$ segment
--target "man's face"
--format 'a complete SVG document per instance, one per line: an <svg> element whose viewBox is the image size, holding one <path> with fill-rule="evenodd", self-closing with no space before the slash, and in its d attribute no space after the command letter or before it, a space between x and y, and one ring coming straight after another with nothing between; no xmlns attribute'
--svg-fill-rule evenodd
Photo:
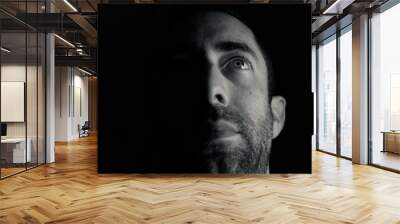
<svg viewBox="0 0 400 224"><path fill-rule="evenodd" d="M166 107L168 119L182 121L183 127L178 127L189 143L185 147L199 148L204 165L209 172L216 173L267 173L271 143L272 139L278 135L283 125L285 101L282 97L274 97L271 102L268 90L268 70L266 61L253 33L247 26L237 19L227 14L215 12L210 12L194 16L192 21L184 23L177 29L180 33L172 38L169 64L171 68L168 75L170 82L176 86L177 78L182 87L166 91L169 99L173 99ZM186 31L182 36L182 30Z"/></svg>

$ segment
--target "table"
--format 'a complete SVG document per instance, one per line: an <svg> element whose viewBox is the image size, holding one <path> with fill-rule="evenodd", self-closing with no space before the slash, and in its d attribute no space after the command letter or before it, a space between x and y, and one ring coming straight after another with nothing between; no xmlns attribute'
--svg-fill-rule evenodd
<svg viewBox="0 0 400 224"><path fill-rule="evenodd" d="M384 131L380 133L383 133L383 151L381 152L390 152L400 154L400 131Z"/></svg>
<svg viewBox="0 0 400 224"><path fill-rule="evenodd" d="M31 162L31 148L32 142L30 138L24 139L26 138L7 138L5 139L1 139L1 151L2 149L1 154L2 159L5 159L6 163L22 163ZM25 140L27 140L27 146L25 151L25 149Z"/></svg>

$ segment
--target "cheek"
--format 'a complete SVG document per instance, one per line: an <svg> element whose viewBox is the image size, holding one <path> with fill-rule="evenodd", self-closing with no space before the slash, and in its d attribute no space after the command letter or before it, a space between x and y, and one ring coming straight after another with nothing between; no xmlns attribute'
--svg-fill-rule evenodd
<svg viewBox="0 0 400 224"><path fill-rule="evenodd" d="M237 96L233 98L236 99L234 103L238 110L246 114L255 121L260 119L261 118L265 117L268 107L267 102L268 102L266 93L265 92L255 88L253 89L244 89L236 91L235 92Z"/></svg>
<svg viewBox="0 0 400 224"><path fill-rule="evenodd" d="M268 98L268 92L267 81L265 75L267 73L264 68L257 65L254 73L247 77L247 79L237 83L234 86L234 90L231 92L235 94L233 98L237 100L236 104L245 110L253 111L251 112L258 113L262 112L264 113L267 108Z"/></svg>

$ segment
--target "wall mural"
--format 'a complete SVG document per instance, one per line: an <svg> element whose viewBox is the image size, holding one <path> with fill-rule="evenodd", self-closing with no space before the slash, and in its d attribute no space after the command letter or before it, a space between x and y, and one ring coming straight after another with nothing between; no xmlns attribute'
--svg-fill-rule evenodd
<svg viewBox="0 0 400 224"><path fill-rule="evenodd" d="M121 172L138 173L226 173L230 174L311 173L311 139L313 124L311 81L311 10L309 5L227 4L222 5L137 4L132 5L100 5L99 10L98 28L99 36L98 74L99 107L98 172L103 173Z"/></svg>

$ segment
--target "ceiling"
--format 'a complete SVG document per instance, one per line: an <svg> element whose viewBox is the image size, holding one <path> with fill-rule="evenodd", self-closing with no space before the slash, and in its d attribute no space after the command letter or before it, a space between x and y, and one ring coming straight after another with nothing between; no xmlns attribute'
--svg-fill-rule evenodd
<svg viewBox="0 0 400 224"><path fill-rule="evenodd" d="M79 61L88 66L93 70L96 70L97 26L97 5L107 3L118 4L151 3L155 2L160 3L182 2L184 0L48 0L50 4L46 5L45 0L31 1L5 0L1 0L0 5L0 19L2 32L9 34L3 36L3 45L13 49L14 54L25 54L25 39L22 34L17 34L27 28L31 31L48 32L55 32L60 38L55 38L57 61L62 65L70 63L74 65L79 65ZM349 14L354 15L367 9L375 7L387 1L388 0L338 0L339 4L334 3L336 0L216 0L219 2L241 2L277 4L302 4L306 3L311 4L313 17L312 24L313 38L316 39L324 34L331 27L339 20ZM28 55L35 47L34 43L28 43ZM185 3L190 2L207 2L204 0L186 0ZM61 39L67 40L70 44L67 43ZM324 15L324 11L330 12ZM216 1L208 0L208 2L214 2ZM75 47L70 47L72 43Z"/></svg>

